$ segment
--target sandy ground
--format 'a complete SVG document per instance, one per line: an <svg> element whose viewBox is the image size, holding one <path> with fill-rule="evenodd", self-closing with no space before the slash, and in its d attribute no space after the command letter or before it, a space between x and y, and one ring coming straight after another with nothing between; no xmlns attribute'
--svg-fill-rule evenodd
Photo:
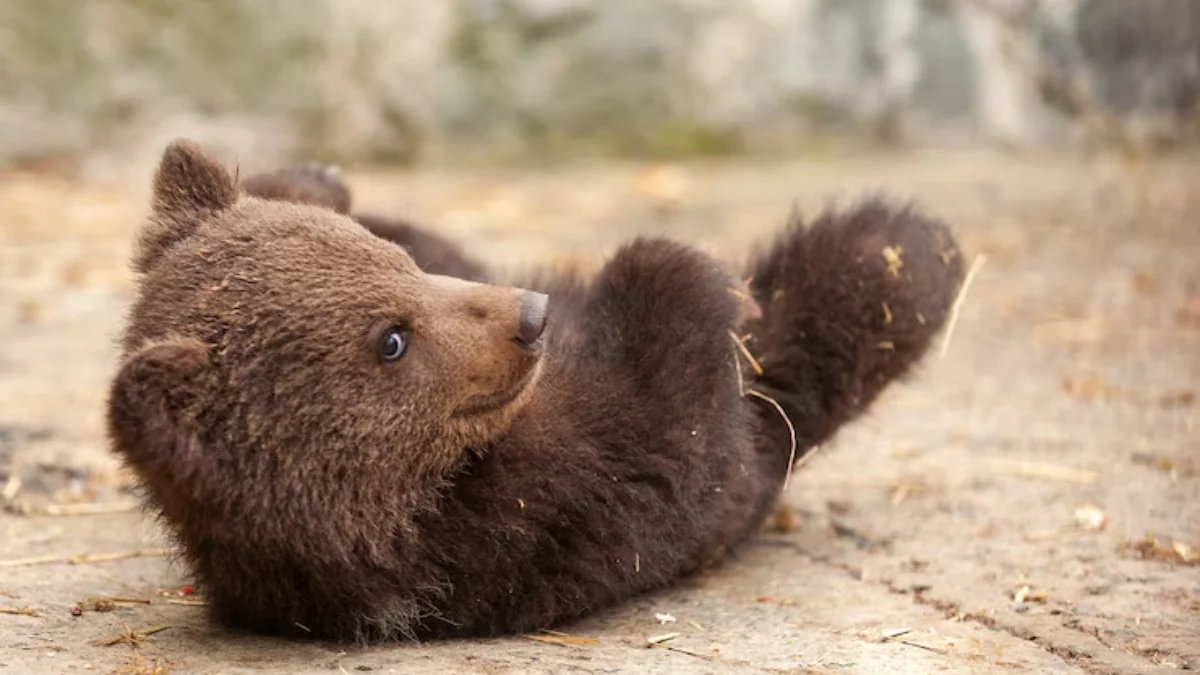
<svg viewBox="0 0 1200 675"><path fill-rule="evenodd" d="M521 637L370 648L291 642L232 634L206 623L194 597L181 595L188 574L154 551L164 545L157 524L133 510L102 435L102 401L114 358L113 340L129 297L128 248L146 202L143 186L85 186L25 175L0 175L0 482L6 507L0 521L0 671L15 673L444 673L1166 673L1200 664L1200 463L1196 423L1200 377L1200 163L1193 158L1152 164L955 152L674 167L623 165L562 167L538 172L427 172L352 176L361 203L435 224L493 262L516 265L561 254L594 258L635 232L667 233L735 257L781 222L795 202L804 212L875 188L912 199L954 223L969 258L985 255L942 358L935 351L914 380L889 392L873 415L841 433L794 477L780 516L743 555L709 573L562 629L577 639L558 644ZM149 601L96 607L94 596ZM105 561L103 555L139 550L150 555ZM655 647L647 638L670 632L680 635ZM62 515L85 508L109 508L114 513ZM129 631L154 633L109 643Z"/></svg>

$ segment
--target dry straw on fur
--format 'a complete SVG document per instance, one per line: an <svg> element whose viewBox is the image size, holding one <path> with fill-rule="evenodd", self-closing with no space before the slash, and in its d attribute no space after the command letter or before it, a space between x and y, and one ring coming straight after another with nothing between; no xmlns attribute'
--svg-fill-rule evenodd
<svg viewBox="0 0 1200 675"><path fill-rule="evenodd" d="M790 443L788 466L783 485L785 489L790 481L797 450L797 436L795 427L781 404L775 399L757 390L744 388L743 375L739 359L735 358L735 364L740 395L744 397L750 395L765 401L775 409L783 419L788 428ZM729 334L738 351L750 364L758 375L762 375L764 370L740 338L731 330Z"/></svg>

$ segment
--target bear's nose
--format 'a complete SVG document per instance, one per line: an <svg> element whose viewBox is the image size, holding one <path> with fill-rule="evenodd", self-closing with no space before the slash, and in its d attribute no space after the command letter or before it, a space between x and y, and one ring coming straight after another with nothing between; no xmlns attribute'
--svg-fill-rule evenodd
<svg viewBox="0 0 1200 675"><path fill-rule="evenodd" d="M522 297L519 321L518 334L515 340L518 345L527 349L534 348L538 340L544 331L546 325L548 304L549 297L544 294L530 291L526 291Z"/></svg>

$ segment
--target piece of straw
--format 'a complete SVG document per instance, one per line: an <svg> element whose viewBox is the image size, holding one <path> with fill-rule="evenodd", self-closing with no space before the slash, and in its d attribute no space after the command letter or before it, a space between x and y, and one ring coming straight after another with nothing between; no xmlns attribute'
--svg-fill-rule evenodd
<svg viewBox="0 0 1200 675"><path fill-rule="evenodd" d="M957 323L961 306L969 288L975 276L987 260L984 255L978 254L972 262L951 308L950 317L939 353L939 360L944 357L948 349L950 341Z"/></svg>
<svg viewBox="0 0 1200 675"><path fill-rule="evenodd" d="M763 393L753 389L749 389L746 393L761 399L767 402L773 406L784 420L789 431L791 445L790 450L787 470L783 487L786 489L790 480L797 449L797 438L794 426L784 410L777 400Z"/></svg>

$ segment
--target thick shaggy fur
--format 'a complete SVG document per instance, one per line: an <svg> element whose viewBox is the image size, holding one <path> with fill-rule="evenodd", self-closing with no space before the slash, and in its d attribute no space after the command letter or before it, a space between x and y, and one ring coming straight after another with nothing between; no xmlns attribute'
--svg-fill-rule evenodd
<svg viewBox="0 0 1200 675"><path fill-rule="evenodd" d="M525 286L551 294L551 317L541 350L513 347L516 289L456 282L427 274L420 245L409 252L369 233L335 208L246 195L200 148L178 141L166 151L157 177L154 215L139 240L140 288L124 340L125 357L111 389L109 423L115 449L137 471L203 585L212 612L224 623L263 632L362 640L500 634L553 626L677 580L718 559L757 529L785 481L791 447L786 423L770 403L741 393L751 386L778 400L799 434L800 454L866 409L886 385L910 371L942 325L959 281L961 265L948 229L926 217L873 202L805 228L794 222L751 263L759 315L729 290L740 277L689 246L659 239L636 239L619 250L593 280L538 276ZM408 325L410 349L398 362L379 361L378 325ZM766 372L740 383L730 331L754 333L750 345ZM500 401L481 413L472 400Z"/></svg>

